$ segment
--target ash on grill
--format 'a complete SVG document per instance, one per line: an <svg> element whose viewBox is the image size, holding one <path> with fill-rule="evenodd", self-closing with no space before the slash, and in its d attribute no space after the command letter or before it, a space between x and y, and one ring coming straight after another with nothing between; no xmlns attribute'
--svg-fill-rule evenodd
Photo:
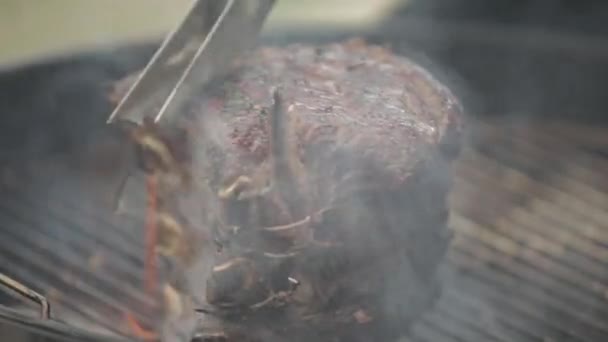
<svg viewBox="0 0 608 342"><path fill-rule="evenodd" d="M161 203L157 223L160 236L165 236L158 251L179 261L183 272L164 280L170 284L171 317L161 333L168 339L177 339L176 333L191 330L194 311L198 311L196 337L203 341L355 341L396 339L416 317L432 304L438 293L436 272L449 242L446 196L450 186L450 163L457 155L460 108L453 95L424 69L388 50L356 40L319 47L296 45L280 48L260 48L240 64L240 70L229 79L203 90L199 98L192 99L175 128L147 125L133 135L143 148L142 167L157 176ZM176 129L182 133L169 135L163 133ZM190 233L199 239L184 238Z"/></svg>

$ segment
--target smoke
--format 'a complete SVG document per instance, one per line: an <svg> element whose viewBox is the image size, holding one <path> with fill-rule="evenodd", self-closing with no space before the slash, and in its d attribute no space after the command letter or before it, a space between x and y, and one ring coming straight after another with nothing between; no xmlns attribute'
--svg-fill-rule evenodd
<svg viewBox="0 0 608 342"><path fill-rule="evenodd" d="M546 128L564 118L563 131L573 130L584 121L604 122L607 105L603 94L606 87L605 12L606 4L599 1L410 1L403 9L371 35L375 42L389 44L401 54L432 61L430 69L440 74L448 70L447 83L453 84L465 104L466 113L471 114L471 135L457 169L452 205L457 217L450 222L455 231L455 242L450 249L447 268L454 270L443 279L445 292L435 309L413 329L412 340L445 340L457 339L469 341L543 339L558 341L576 339L603 340L602 327L591 328L598 314L579 294L586 291L582 283L565 290L563 281L585 278L580 270L594 267L591 260L568 267L582 250L572 246L570 240L555 239L557 231L580 231L580 220L590 220L590 216L567 209L590 195L591 189L575 193L567 184L581 178L562 170L575 166L583 149L577 143ZM491 324L478 323L491 316ZM557 253L565 248L570 252ZM586 313L579 316L572 311ZM559 195L550 188L559 189Z"/></svg>
<svg viewBox="0 0 608 342"><path fill-rule="evenodd" d="M420 21L396 17L373 33L365 33L371 42L390 45L395 52L410 56L450 88L463 103L468 114L485 115L519 114L521 118L567 116L587 119L606 109L602 82L607 79L603 49L585 44L601 41L585 35L563 35L554 32L572 28L582 31L603 30L599 22L602 5L595 3L495 2L489 11L487 1L451 2L419 1L404 13L406 17L416 14L430 20ZM112 107L104 98L108 85L128 72L141 68L153 50L149 46L138 51L119 50L47 66L35 67L2 76L3 112L15 114L2 116L1 158L4 163L59 156L60 163L70 163L88 147L96 145L102 135L96 128L103 125ZM522 272L539 257L525 248L518 249L522 254L504 256L514 244L486 245L490 242L467 244L493 228L473 228L468 235L457 237L456 252L450 251L447 259L461 262L458 269L449 260L447 276L442 280L446 289L435 310L413 329L414 339L445 338L446 329L463 329L472 326L477 333L456 332L457 337L472 341L494 338L501 340L527 338L517 317L527 319L524 327L537 337L547 334L560 334L552 327L568 318L563 309L552 307L568 301L559 296L540 295L539 289L550 294L561 280L555 280L564 269L558 262L572 262L559 256L543 259L555 267L541 277L527 273L510 276L508 272ZM425 282L411 281L407 275L430 270L409 263L408 257L400 255L403 265L392 280L386 280L386 291L383 295L387 311L398 312L409 304L421 308L427 305ZM487 159L509 159L511 163L523 163L520 155L510 155L513 150L504 140L485 139L480 141L495 148L482 163L468 158L468 174L490 176L495 183L508 184L522 175L508 171L492 173ZM503 214L490 200L509 190L484 187L474 177L468 187L457 186L457 191L464 189L475 192L468 200L478 214L490 221ZM75 194L94 182L84 179L75 191L62 182L55 182L51 188L31 186L32 194L44 205L46 201L57 208L59 200L69 197L72 202L81 202ZM496 282L486 287L474 287L480 282L462 280L505 273L511 285L528 284L512 297L518 300L511 303L494 290L509 291ZM65 223L39 224L63 241L57 253L61 258L72 258L75 254L70 248L83 244L77 235L68 236ZM296 33L280 32L274 42L306 41L310 42L331 41L343 37L344 33L301 37ZM207 121L204 134L215 146L223 143L222 137L230 134L221 122ZM418 236L416 242L425 245L424 252L415 258L424 260L437 256L441 246L434 238ZM194 291L201 297L205 289L199 278L206 278L210 265L201 262L193 272ZM422 190L418 198L398 199L403 206L412 206L421 212L435 205L430 198L428 206L417 204L425 196ZM444 181L447 165L439 163L428 168L429 177ZM361 200L352 202L346 212L366 213L368 204ZM137 221L123 227L135 239L141 231ZM534 29L537 34L526 36L524 27L539 26L542 22L546 27ZM566 298L580 298L576 290L566 290ZM524 305L522 298L538 304L536 308ZM513 122L512 117L507 117L498 130ZM539 318L534 314L551 314L551 319ZM481 18L475 25L468 26L469 19ZM394 210L391 203L382 203L386 210ZM542 288L532 281L540 278L544 283ZM530 141L525 134L513 140ZM557 168L560 164L550 163L543 167ZM3 201L12 202L11 196L5 194ZM32 214L29 220L44 221ZM552 149L544 145L544 153L551 153ZM595 298L586 291L582 298ZM359 224L370 218L361 215ZM531 174L547 175L536 171L536 165ZM522 232L521 227L514 227L513 232ZM531 189L524 183L523 192ZM450 20L450 25L444 25L443 20ZM596 307L599 316L604 310ZM345 169L360 167L352 164ZM585 315L593 315L588 308Z"/></svg>

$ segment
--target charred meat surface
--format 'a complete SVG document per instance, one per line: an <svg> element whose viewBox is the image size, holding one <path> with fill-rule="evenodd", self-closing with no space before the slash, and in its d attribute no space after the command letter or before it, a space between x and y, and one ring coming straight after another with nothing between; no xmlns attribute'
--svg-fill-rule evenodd
<svg viewBox="0 0 608 342"><path fill-rule="evenodd" d="M323 46L261 47L240 62L238 73L201 91L199 97L191 99L176 126L188 133L190 157L189 184L200 196L197 202L184 205L181 216L197 210L198 220L189 219L191 227L212 237L218 248L203 247L187 271L187 290L202 312L196 339L204 341L358 341L395 339L433 302L438 293L437 270L451 237L446 227L448 215L446 197L450 187L450 163L457 155L462 109L452 93L424 69L384 48L353 41Z"/></svg>

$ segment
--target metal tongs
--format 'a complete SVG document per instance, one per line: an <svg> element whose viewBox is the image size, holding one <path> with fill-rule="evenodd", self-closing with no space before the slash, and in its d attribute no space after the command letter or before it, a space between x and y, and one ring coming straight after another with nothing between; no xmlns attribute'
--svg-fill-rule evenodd
<svg viewBox="0 0 608 342"><path fill-rule="evenodd" d="M182 99L187 97L190 89L197 88L229 71L234 59L254 44L266 18L274 4L275 0L195 0L186 17L176 29L167 37L133 85L117 106L108 119L108 123L119 121L127 121L141 125L145 116L153 116L156 123L165 118L169 118L177 112Z"/></svg>
<svg viewBox="0 0 608 342"><path fill-rule="evenodd" d="M132 86L109 117L108 123L128 123L141 126L146 119L153 119L154 123L171 121L181 109L180 105L188 98L192 91L229 72L236 58L254 44L266 18L276 0L194 0L186 17L174 31L169 34ZM121 183L116 199L116 210L120 209L127 181L128 175Z"/></svg>

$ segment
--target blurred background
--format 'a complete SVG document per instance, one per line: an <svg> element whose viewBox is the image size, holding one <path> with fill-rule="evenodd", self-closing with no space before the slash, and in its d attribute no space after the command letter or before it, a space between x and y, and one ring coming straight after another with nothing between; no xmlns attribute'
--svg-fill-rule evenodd
<svg viewBox="0 0 608 342"><path fill-rule="evenodd" d="M133 0L125 1L115 0L93 1L67 0L3 0L0 4L0 40L2 47L0 54L0 66L18 64L51 56L64 55L106 45L112 45L144 40L157 39L177 25L188 9L191 0ZM376 0L372 1L358 0L313 0L309 1L283 0L278 3L265 29L272 29L277 26L307 26L314 25L357 26L368 25L378 20L398 2L398 0Z"/></svg>
<svg viewBox="0 0 608 342"><path fill-rule="evenodd" d="M307 1L283 0L278 2L265 27L263 34L267 43L280 43L293 41L318 42L362 36L371 41L390 46L415 58L429 62L460 83L459 88L472 101L471 106L492 106L478 110L487 115L507 112L511 115L535 116L552 113L588 121L603 118L603 109L608 103L601 88L608 76L605 61L608 56L606 18L608 5L598 0L497 0L490 3L482 0L349 0ZM130 45L153 44L178 23L188 9L190 0L117 0L95 1L63 0L5 0L0 3L0 70L90 52Z"/></svg>
<svg viewBox="0 0 608 342"><path fill-rule="evenodd" d="M589 0L317 0L311 1L279 0L260 41L264 44L335 42L354 37L391 47L395 52L418 61L454 90L463 101L468 115L468 128L462 155L456 166L452 206L451 226L455 234L447 259L444 292L437 306L413 327L404 341L420 342L517 341L608 341L608 128L608 1ZM111 108L102 97L109 83L144 65L164 33L181 19L189 0L115 0L93 1L71 0L5 0L0 3L0 113L0 161L4 166L24 159L66 155L66 151L92 141L89 131L102 125ZM17 258L0 247L0 262L19 259L27 270L28 257ZM12 198L0 198L0 222L4 222L4 208L14 205ZM34 217L34 211L21 208L21 216ZM24 280L39 276L24 272Z"/></svg>

